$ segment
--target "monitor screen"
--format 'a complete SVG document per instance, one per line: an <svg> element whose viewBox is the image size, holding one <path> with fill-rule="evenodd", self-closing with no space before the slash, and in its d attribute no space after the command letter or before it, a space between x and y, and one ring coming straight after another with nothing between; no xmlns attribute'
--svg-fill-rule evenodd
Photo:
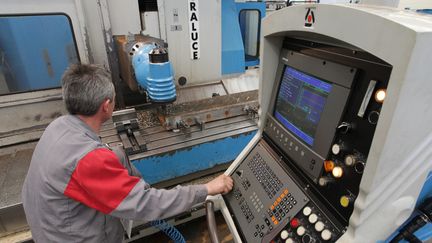
<svg viewBox="0 0 432 243"><path fill-rule="evenodd" d="M317 128L329 94L332 88L332 84L329 83L302 72L289 66L285 66L276 101L276 105L274 113L275 118L287 129L293 133L297 137L310 146L314 145L314 139Z"/></svg>

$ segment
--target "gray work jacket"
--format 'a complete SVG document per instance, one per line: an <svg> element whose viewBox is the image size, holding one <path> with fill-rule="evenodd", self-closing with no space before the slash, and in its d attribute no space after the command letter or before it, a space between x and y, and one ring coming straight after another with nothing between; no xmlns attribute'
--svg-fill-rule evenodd
<svg viewBox="0 0 432 243"><path fill-rule="evenodd" d="M33 238L37 242L121 242L124 234L119 218L149 221L170 217L190 209L194 205L204 201L207 195L207 188L203 185L196 185L183 187L179 186L171 190L157 189L152 188L140 177L138 171L130 164L123 152L113 151L102 144L100 138L81 120L77 116L67 115L54 120L46 129L37 145L33 154L29 170L25 180L22 192L23 205Z"/></svg>

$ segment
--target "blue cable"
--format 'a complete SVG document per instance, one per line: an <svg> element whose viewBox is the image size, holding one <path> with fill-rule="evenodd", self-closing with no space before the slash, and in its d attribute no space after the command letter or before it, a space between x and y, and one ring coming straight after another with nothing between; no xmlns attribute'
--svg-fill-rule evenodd
<svg viewBox="0 0 432 243"><path fill-rule="evenodd" d="M186 242L183 236L176 228L169 224L164 220L155 220L150 222L151 225L157 228L163 232L176 243L186 243Z"/></svg>

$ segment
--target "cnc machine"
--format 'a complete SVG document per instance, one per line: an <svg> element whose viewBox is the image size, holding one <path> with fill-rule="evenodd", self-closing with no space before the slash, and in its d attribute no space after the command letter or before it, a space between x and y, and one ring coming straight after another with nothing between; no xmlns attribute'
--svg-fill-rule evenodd
<svg viewBox="0 0 432 243"><path fill-rule="evenodd" d="M132 162L140 169L148 182L164 186L226 169L236 182L233 191L227 195L210 198L222 212L236 242L373 242L389 238L409 217L416 206L430 196L430 126L432 119L429 111L432 71L427 65L431 64L432 21L430 16L407 11L359 5L331 5L309 4L288 7L274 12L263 21L263 25L257 24L265 14L261 3L236 3L232 1L156 1L157 8L145 5L141 13L137 1L66 1L41 0L37 6L30 0L14 1L2 0L1 18L7 19L2 26L1 44L0 101L1 120L0 139L0 193L0 237L27 228L20 199L21 186L36 142L49 122L64 113L59 86L60 75L69 64L80 62L101 64L111 71L116 88L124 91L119 98L136 98L144 103L134 107L123 100L113 120L104 125L101 135L103 141L111 146L123 146ZM146 89L152 80L165 78L168 98L159 99ZM133 57L147 57L145 70L164 66L163 71L145 75L144 82L138 81L140 62ZM40 39L27 29L31 24L40 29L49 28L51 34ZM141 126L142 117L152 117L157 126ZM199 29L195 18L189 20L198 3ZM188 222L187 214L172 220L178 223ZM155 109L153 116L143 112L142 107ZM12 59L5 50L12 50L19 55ZM194 214L204 206L199 205L188 214ZM257 69L252 68L260 64L258 90ZM136 54L148 48L148 53Z"/></svg>
<svg viewBox="0 0 432 243"><path fill-rule="evenodd" d="M285 8L270 15L263 22L263 33L260 78L260 124L258 133L227 171L235 180L235 187L231 193L215 199L230 226L237 242L372 242L385 241L409 217L417 201L421 202L431 196L431 192L420 194L422 187L431 188L427 177L432 168L430 157L430 124L432 117L427 111L431 100L431 71L426 64L431 62L432 17L411 12L378 7L308 4ZM430 222L430 204L422 212L425 220L423 224Z"/></svg>

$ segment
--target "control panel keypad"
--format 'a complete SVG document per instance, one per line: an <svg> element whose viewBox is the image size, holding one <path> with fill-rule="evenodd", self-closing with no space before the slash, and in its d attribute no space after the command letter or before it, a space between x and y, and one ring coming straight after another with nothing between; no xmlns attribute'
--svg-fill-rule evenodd
<svg viewBox="0 0 432 243"><path fill-rule="evenodd" d="M288 213L297 203L296 199L295 199L291 193L289 193L288 189L285 189L277 199L272 203L267 211L268 216L271 218L274 225L278 225L281 220L285 218L285 216L289 214Z"/></svg>
<svg viewBox="0 0 432 243"><path fill-rule="evenodd" d="M252 172L267 194L269 198L271 200L282 187L282 184L280 180L272 170L264 161L260 154L256 153L253 157L248 163L248 167L250 168Z"/></svg>
<svg viewBox="0 0 432 243"><path fill-rule="evenodd" d="M251 209L248 204L244 198L242 198L242 200L240 202L240 208L248 223L250 223L254 218L254 216L251 210Z"/></svg>

